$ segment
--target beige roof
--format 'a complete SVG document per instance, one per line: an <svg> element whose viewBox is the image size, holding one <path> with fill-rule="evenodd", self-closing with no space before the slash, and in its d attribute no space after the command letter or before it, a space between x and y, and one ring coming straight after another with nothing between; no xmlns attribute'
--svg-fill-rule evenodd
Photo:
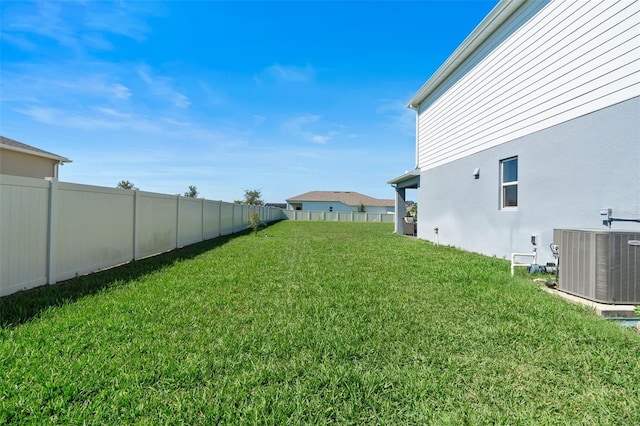
<svg viewBox="0 0 640 426"><path fill-rule="evenodd" d="M362 204L365 206L388 206L392 207L395 205L393 199L377 199L357 192L349 191L312 191L285 200L288 202L305 202L320 201L329 202L334 201L342 203L349 206L358 206Z"/></svg>
<svg viewBox="0 0 640 426"><path fill-rule="evenodd" d="M0 135L0 148L3 148L15 151L26 153L59 161L64 163L72 161L67 158L58 155L14 140Z"/></svg>

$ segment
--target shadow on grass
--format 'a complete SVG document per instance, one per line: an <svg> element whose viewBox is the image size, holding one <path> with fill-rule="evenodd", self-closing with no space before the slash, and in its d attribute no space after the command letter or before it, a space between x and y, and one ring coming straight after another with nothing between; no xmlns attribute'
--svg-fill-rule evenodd
<svg viewBox="0 0 640 426"><path fill-rule="evenodd" d="M25 323L39 316L41 312L51 307L55 307L74 302L86 296L98 293L106 289L124 286L143 276L157 271L183 260L191 259L203 253L224 245L229 241L237 237L251 234L251 229L198 243L150 257L86 275L60 282L53 285L46 285L0 298L0 328L10 328Z"/></svg>

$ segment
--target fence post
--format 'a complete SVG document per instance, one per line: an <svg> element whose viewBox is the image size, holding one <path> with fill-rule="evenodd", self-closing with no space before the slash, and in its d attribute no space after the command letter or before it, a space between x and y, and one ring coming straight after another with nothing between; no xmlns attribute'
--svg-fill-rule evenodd
<svg viewBox="0 0 640 426"><path fill-rule="evenodd" d="M222 236L222 231L221 227L222 221L222 200L220 200L218 204L219 204L219 214L218 233L218 237Z"/></svg>
<svg viewBox="0 0 640 426"><path fill-rule="evenodd" d="M137 247L138 249L139 231L139 214L138 210L139 206L139 196L138 189L134 187L133 204L133 260L138 260L138 254Z"/></svg>
<svg viewBox="0 0 640 426"><path fill-rule="evenodd" d="M231 234L235 233L234 232L235 226L235 203L232 204L231 221Z"/></svg>
<svg viewBox="0 0 640 426"><path fill-rule="evenodd" d="M176 215L176 235L175 248L179 248L179 232L180 212L180 195L175 196L177 200Z"/></svg>
<svg viewBox="0 0 640 426"><path fill-rule="evenodd" d="M48 237L47 260L47 284L54 284L57 282L56 277L56 259L55 255L56 251L57 237L58 210L57 206L58 202L58 181L54 178L45 178L50 182L49 187Z"/></svg>
<svg viewBox="0 0 640 426"><path fill-rule="evenodd" d="M204 232L205 226L205 200L203 197L201 200L201 241L204 241L205 237L205 230Z"/></svg>

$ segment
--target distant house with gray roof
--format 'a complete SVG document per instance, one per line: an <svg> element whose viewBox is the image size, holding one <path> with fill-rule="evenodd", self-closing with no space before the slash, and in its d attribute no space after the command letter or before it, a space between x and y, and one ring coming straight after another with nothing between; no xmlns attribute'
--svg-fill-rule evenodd
<svg viewBox="0 0 640 426"><path fill-rule="evenodd" d="M71 162L68 158L28 145L0 135L0 174L36 178L42 179L47 178L53 178L58 179L58 173L59 165Z"/></svg>
<svg viewBox="0 0 640 426"><path fill-rule="evenodd" d="M287 209L292 210L318 211L333 212L351 212L358 211L359 207L363 204L367 213L382 214L393 214L395 209L393 199L378 199L357 192L349 191L312 191L287 199Z"/></svg>

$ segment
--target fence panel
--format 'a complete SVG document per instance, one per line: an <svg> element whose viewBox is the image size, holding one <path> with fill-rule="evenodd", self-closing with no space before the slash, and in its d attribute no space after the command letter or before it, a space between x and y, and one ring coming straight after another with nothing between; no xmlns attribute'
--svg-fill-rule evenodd
<svg viewBox="0 0 640 426"><path fill-rule="evenodd" d="M177 213L177 197L175 196L139 191L137 206L137 219L136 223L137 237L136 258L144 257L174 249L177 245L176 235Z"/></svg>
<svg viewBox="0 0 640 426"><path fill-rule="evenodd" d="M220 217L221 201L212 201L204 200L204 240L208 239L215 238L221 235L220 230Z"/></svg>
<svg viewBox="0 0 640 426"><path fill-rule="evenodd" d="M285 217L280 208L257 207L170 195L102 187L4 175L0 175L0 273L0 296L89 273L132 260L161 253L181 246L247 229L250 208L257 208L263 221L279 220Z"/></svg>
<svg viewBox="0 0 640 426"><path fill-rule="evenodd" d="M361 212L356 212L352 213L352 220L356 222L366 222L369 215L369 214Z"/></svg>
<svg viewBox="0 0 640 426"><path fill-rule="evenodd" d="M302 221L336 221L359 222L371 222L394 223L394 214L369 213L365 212L330 212L316 211L294 210L282 210L278 213L280 218L283 219Z"/></svg>
<svg viewBox="0 0 640 426"><path fill-rule="evenodd" d="M47 283L48 226L49 214L49 190L50 182L45 180L0 175L0 296L4 296L23 289L29 289Z"/></svg>
<svg viewBox="0 0 640 426"><path fill-rule="evenodd" d="M129 261L133 259L133 231L134 191L58 182L53 184L58 188L53 190L52 196L55 200L53 215L55 219L52 248L55 268L49 282L56 282Z"/></svg>
<svg viewBox="0 0 640 426"><path fill-rule="evenodd" d="M194 198L184 197L179 197L179 212L178 243L178 247L181 247L203 241L203 200Z"/></svg>
<svg viewBox="0 0 640 426"><path fill-rule="evenodd" d="M338 220L341 221L352 221L352 213L345 213L339 212L338 215Z"/></svg>
<svg viewBox="0 0 640 426"><path fill-rule="evenodd" d="M233 221L235 205L231 203L221 202L221 218L222 216L221 225L221 235L228 235L233 233Z"/></svg>
<svg viewBox="0 0 640 426"><path fill-rule="evenodd" d="M366 221L370 222L389 223L394 223L394 216L393 214L383 213L376 213L374 214L368 214Z"/></svg>
<svg viewBox="0 0 640 426"><path fill-rule="evenodd" d="M245 216L244 211L246 205L239 204L235 204L233 210L233 219L232 223L233 228L232 232L234 233L243 230L243 217Z"/></svg>

